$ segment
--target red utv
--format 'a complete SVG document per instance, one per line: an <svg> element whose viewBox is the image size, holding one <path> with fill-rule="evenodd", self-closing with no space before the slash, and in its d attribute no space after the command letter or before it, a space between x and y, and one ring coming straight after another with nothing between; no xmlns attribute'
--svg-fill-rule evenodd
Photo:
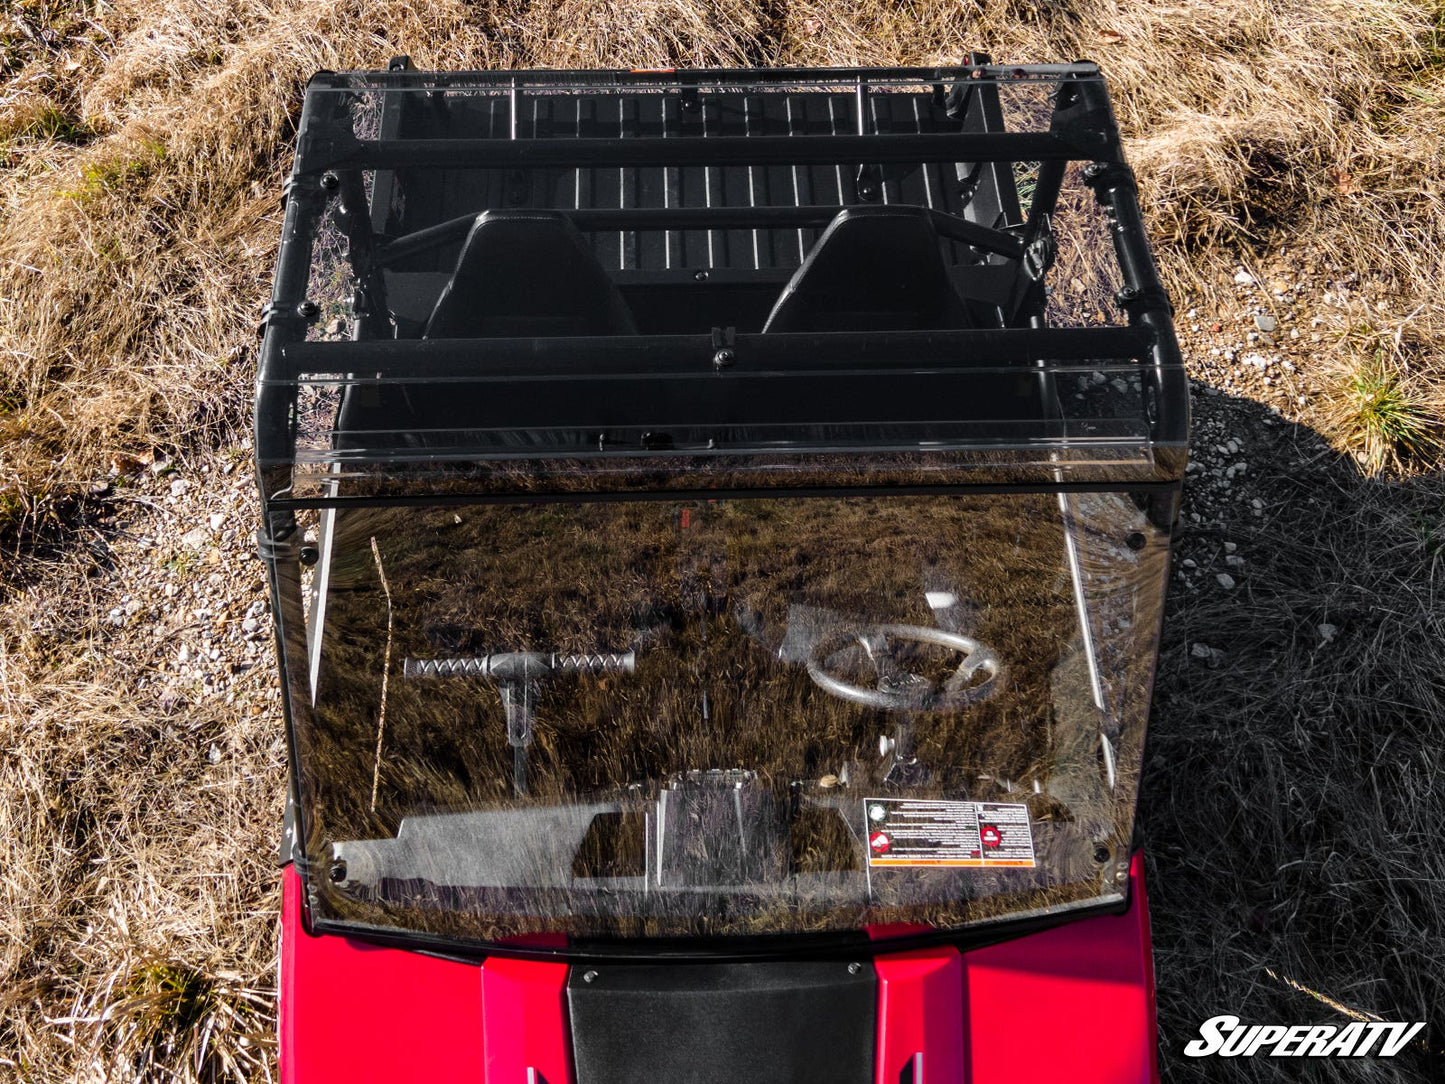
<svg viewBox="0 0 1445 1084"><path fill-rule="evenodd" d="M997 68L978 55L963 67L926 69L417 73L402 59L385 72L321 73L307 90L258 382L257 449L291 762L281 954L281 1074L287 1084L718 1082L1145 1082L1157 1079L1149 927L1133 822L1187 428L1186 380L1105 88L1093 64Z"/></svg>

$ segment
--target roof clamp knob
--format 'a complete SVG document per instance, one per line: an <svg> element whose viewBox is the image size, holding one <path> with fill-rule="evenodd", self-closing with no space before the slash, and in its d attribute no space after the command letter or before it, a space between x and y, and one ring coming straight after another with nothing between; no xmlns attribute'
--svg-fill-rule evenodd
<svg viewBox="0 0 1445 1084"><path fill-rule="evenodd" d="M726 328L719 328L715 327L711 329L711 341L713 350L712 363L715 371L721 371L733 367L736 362L736 328L731 326Z"/></svg>
<svg viewBox="0 0 1445 1084"><path fill-rule="evenodd" d="M864 202L876 202L882 197L883 176L881 168L876 165L863 165L859 167L855 182L856 191L858 199Z"/></svg>

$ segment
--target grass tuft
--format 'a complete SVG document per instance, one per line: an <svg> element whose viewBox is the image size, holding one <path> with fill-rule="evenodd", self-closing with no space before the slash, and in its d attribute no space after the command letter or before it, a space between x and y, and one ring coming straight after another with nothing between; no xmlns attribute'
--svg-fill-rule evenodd
<svg viewBox="0 0 1445 1084"><path fill-rule="evenodd" d="M1324 421L1330 433L1367 473L1400 475L1435 462L1445 450L1441 420L1426 383L1412 374L1398 335L1383 335L1366 326L1349 330L1342 340L1343 357L1328 369L1324 408Z"/></svg>

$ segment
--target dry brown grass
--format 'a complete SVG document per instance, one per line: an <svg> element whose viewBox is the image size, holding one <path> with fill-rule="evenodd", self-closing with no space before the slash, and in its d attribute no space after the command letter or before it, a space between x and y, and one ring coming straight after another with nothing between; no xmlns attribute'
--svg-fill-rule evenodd
<svg viewBox="0 0 1445 1084"><path fill-rule="evenodd" d="M48 569L65 607L45 592L9 601L0 661L0 1010L0 1078L21 1081L114 1079L266 1079L265 1063L272 1055L271 986L275 874L258 839L281 812L274 774L280 769L281 743L273 720L215 700L166 709L137 689L137 678L154 674L154 655L122 644L116 630L98 620L113 600L113 587L72 562Z"/></svg>
<svg viewBox="0 0 1445 1084"><path fill-rule="evenodd" d="M1176 1056L1204 1018L1226 1012L1253 1021L1346 1022L1315 994L1379 1019L1429 1021L1422 1042L1394 1063L1298 1065L1262 1059L1229 1066L1230 1080L1437 1081L1445 1067L1445 955L1436 931L1445 920L1445 854L1438 827L1445 805L1439 745L1445 710L1445 481L1436 474L1387 483L1369 479L1305 427L1263 427L1267 414L1251 401L1200 398L1199 419L1249 440L1262 491L1274 494L1265 516L1251 524L1186 532L1182 553L1206 565L1229 538L1249 560L1235 592L1176 590L1167 615L1141 803L1160 989L1161 1046L1174 1070L1166 1080L1222 1079L1222 1067ZM1207 663L1190 652L1200 642L1222 652Z"/></svg>
<svg viewBox="0 0 1445 1084"><path fill-rule="evenodd" d="M1218 296L1234 267L1287 256L1356 273L1372 287L1373 324L1390 334L1410 311L1410 379L1428 402L1440 389L1445 269L1445 64L1440 0L1234 0L1121 5L1095 0L960 3L935 0L642 0L604 4L511 0L346 2L150 0L18 0L0 7L0 525L10 586L0 627L0 1077L19 1081L267 1079L274 876L266 867L279 813L279 722L223 703L168 712L130 690L156 664L98 629L115 593L64 497L105 473L112 456L165 447L201 461L245 427L256 325L279 232L278 200L304 80L317 68L376 67L397 52L438 68L574 65L935 63L979 47L1006 61L1096 58L1109 76L1168 282L1188 304ZM1173 603L1174 643L1225 633L1284 653L1287 670L1251 663L1225 683L1166 652L1153 799L1166 1044L1182 1041L1190 1021L1243 1004L1304 1020L1297 1002L1258 998L1261 965L1399 1019L1438 1011L1440 898L1438 765L1441 496L1427 477L1381 489L1320 467L1336 543L1322 537L1313 507L1268 521L1255 541L1280 555L1256 596L1233 608L1184 598ZM1361 631L1347 653L1317 654L1299 630L1345 605ZM1224 831L1243 807L1269 828L1249 857L1199 836L1201 824ZM1268 937L1231 917L1254 893L1272 924L1299 915ZM47 522L70 530L44 565L32 545ZM1361 809L1382 843L1359 844L1344 813ZM202 753L213 743L228 751L218 769Z"/></svg>

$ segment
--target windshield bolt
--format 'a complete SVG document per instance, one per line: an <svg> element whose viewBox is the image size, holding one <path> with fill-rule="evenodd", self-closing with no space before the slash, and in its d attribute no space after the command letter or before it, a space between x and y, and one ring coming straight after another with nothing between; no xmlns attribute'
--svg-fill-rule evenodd
<svg viewBox="0 0 1445 1084"><path fill-rule="evenodd" d="M1115 881L1121 884L1126 882L1129 878L1129 870L1127 866L1121 865L1116 871L1114 877Z"/></svg>
<svg viewBox="0 0 1445 1084"><path fill-rule="evenodd" d="M713 357L713 362L714 368L719 370L729 368L735 364L736 359L736 355L734 350L727 348L721 348L716 351Z"/></svg>
<svg viewBox="0 0 1445 1084"><path fill-rule="evenodd" d="M1126 541L1128 548L1134 551L1142 550L1148 541L1142 532L1133 532L1127 536Z"/></svg>
<svg viewBox="0 0 1445 1084"><path fill-rule="evenodd" d="M847 970L850 975L856 975L860 973L862 969L862 965L857 962L848 963Z"/></svg>
<svg viewBox="0 0 1445 1084"><path fill-rule="evenodd" d="M1094 860L1101 865L1107 862L1110 856L1110 851L1108 847L1101 844L1096 847L1094 851Z"/></svg>
<svg viewBox="0 0 1445 1084"><path fill-rule="evenodd" d="M700 269L695 272L693 276L694 280L700 282L708 281L709 275L709 271Z"/></svg>
<svg viewBox="0 0 1445 1084"><path fill-rule="evenodd" d="M302 564L308 566L314 566L319 559L319 552L314 546L303 546L300 550L299 555L299 559Z"/></svg>
<svg viewBox="0 0 1445 1084"><path fill-rule="evenodd" d="M326 172L320 180L320 185L323 190L328 191L334 191L338 189L341 181L335 172Z"/></svg>
<svg viewBox="0 0 1445 1084"><path fill-rule="evenodd" d="M337 860L330 865L328 872L329 879L334 883L340 883L346 880L347 876L347 867L344 860Z"/></svg>
<svg viewBox="0 0 1445 1084"><path fill-rule="evenodd" d="M589 970L583 973L582 978L583 982L590 984L596 980L599 974L594 970Z"/></svg>
<svg viewBox="0 0 1445 1084"><path fill-rule="evenodd" d="M297 304L296 309L297 313L304 318L309 319L316 317L319 313L319 307L314 301L308 300L303 300Z"/></svg>

